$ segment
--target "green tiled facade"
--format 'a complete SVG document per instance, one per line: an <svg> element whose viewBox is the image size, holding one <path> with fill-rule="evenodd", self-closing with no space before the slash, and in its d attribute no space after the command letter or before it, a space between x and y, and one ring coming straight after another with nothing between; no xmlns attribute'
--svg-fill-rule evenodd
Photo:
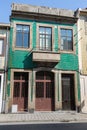
<svg viewBox="0 0 87 130"><path fill-rule="evenodd" d="M34 72L34 69L38 68L38 64L33 61L32 52L36 49L37 43L37 25L42 24L40 25L46 26L44 25L52 26L53 28L54 33L52 34L53 40L53 52L59 53L60 55L60 61L52 68L51 68L54 72L55 70L55 85L57 85L57 88L58 92L57 92L55 101L57 105L55 105L55 110L60 109L61 109L61 103L60 105L61 99L61 91L60 93L61 86L59 89L59 87L61 83L60 79L61 75L63 72L70 73L75 73L75 80L76 90L75 95L76 99L75 104L76 102L76 107L79 107L80 105L80 89L79 78L79 74L78 67L79 69L78 62L78 50L77 31L77 27L76 22L74 23L66 22L68 23L60 22L57 21L57 22L49 20L47 21L43 20L43 21L39 19L40 20L32 19L34 20L30 20L26 18L22 19L21 17L20 19L15 17L16 18L11 18L11 22L10 37L10 43L9 56L9 60L8 69L9 67L8 74L8 79L9 83L7 87L8 88L8 92L7 90L9 100L11 100L11 87L14 87L10 85L12 81L11 78L11 71L14 70L25 70L25 71L29 70L31 74L30 87L31 88L30 91L31 94L28 96L31 98L29 108L34 109L35 109L35 104L34 99L35 93L34 95L35 89L34 87L35 83L35 76L36 75L32 74L37 72ZM31 35L32 37L31 44L31 48L33 49L28 50L14 49L13 47L14 41L13 43L14 35L14 23L18 22L22 24L22 23L26 23L30 25L32 29ZM60 51L60 46L59 35L60 31L59 33L58 28L61 26L65 28L65 27L69 27L73 29L74 37L74 43L73 48L74 46L74 51L72 52L66 52ZM59 103L59 107L58 109L58 105ZM61 17L63 17L62 15ZM49 66L48 68L50 68Z"/></svg>

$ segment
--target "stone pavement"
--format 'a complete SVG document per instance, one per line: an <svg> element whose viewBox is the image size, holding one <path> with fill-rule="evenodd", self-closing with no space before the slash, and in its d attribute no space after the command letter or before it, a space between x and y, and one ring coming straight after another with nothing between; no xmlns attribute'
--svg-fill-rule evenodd
<svg viewBox="0 0 87 130"><path fill-rule="evenodd" d="M74 112L72 111L57 111L55 112L39 112L29 113L25 113L21 114L23 113L13 114L0 114L0 123L9 123L18 122L16 123L20 122L24 122L31 123L31 122L36 123L47 122L45 123L50 122L54 122L52 123L57 122L87 122L87 114Z"/></svg>

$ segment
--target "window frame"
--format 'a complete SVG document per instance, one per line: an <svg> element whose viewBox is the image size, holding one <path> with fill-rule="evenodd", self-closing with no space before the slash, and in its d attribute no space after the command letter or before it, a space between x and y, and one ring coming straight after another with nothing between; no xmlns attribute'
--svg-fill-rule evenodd
<svg viewBox="0 0 87 130"><path fill-rule="evenodd" d="M28 51L32 49L32 24L29 22L15 22L15 20L11 26L12 28L13 26L13 38L12 49L15 50L22 50L27 51L28 49ZM17 47L16 44L16 26L18 25L29 26L29 43L28 41L29 47L28 48L22 47Z"/></svg>
<svg viewBox="0 0 87 130"><path fill-rule="evenodd" d="M59 26L58 29L58 37L59 41L58 39L59 45L59 49L61 53L75 53L75 49L76 51L74 44L75 46L74 42L75 44L74 37L74 31L73 27L69 26ZM70 50L61 50L61 29L70 30L72 30L72 48L74 49Z"/></svg>
<svg viewBox="0 0 87 130"><path fill-rule="evenodd" d="M47 52L53 52L55 50L54 47L54 25L49 24L51 25L47 24L43 24L37 23L37 31L36 29L37 33L37 38L36 36L37 40L36 42L37 42L36 46L36 50ZM39 47L39 39L40 41L39 36L39 27L50 28L51 28L51 51L47 50L42 49L44 50L41 50L37 47Z"/></svg>
<svg viewBox="0 0 87 130"><path fill-rule="evenodd" d="M43 26L39 26L39 50L42 50L42 51L52 51L52 27L43 27ZM49 45L47 46L47 39L48 39L48 36L51 36L50 38L50 49L48 48ZM41 37L40 36L42 36L42 40L44 40L44 47L42 46L42 47L40 47L40 44L42 44L40 42ZM51 29L51 34L46 34L46 29ZM40 33L40 28L43 28L45 32L44 33ZM41 48L43 48L41 49Z"/></svg>
<svg viewBox="0 0 87 130"><path fill-rule="evenodd" d="M16 24L16 41L15 47L18 48L26 48L26 49L30 47L30 26L28 25ZM21 46L18 46L17 43L17 36L18 34L17 33L21 33L22 43L21 41ZM24 36L26 33L28 37L27 36L28 40L27 38L28 42L27 45L29 46L25 47ZM29 31L27 32L26 32L23 30L24 26L28 27ZM17 26L19 26L23 29L19 31L17 29Z"/></svg>
<svg viewBox="0 0 87 130"><path fill-rule="evenodd" d="M0 54L0 56L5 56L6 43L6 37L1 37L0 35L0 40L3 40L2 50L2 54Z"/></svg>

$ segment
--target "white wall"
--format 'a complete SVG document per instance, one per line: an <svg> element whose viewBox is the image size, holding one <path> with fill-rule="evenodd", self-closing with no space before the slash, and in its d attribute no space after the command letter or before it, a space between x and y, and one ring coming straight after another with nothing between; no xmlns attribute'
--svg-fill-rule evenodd
<svg viewBox="0 0 87 130"><path fill-rule="evenodd" d="M3 74L0 74L1 79L0 82L0 114L1 112L2 105L2 101L3 89L3 78L4 78Z"/></svg>
<svg viewBox="0 0 87 130"><path fill-rule="evenodd" d="M80 76L80 81L81 95L81 102L82 112L83 112L87 113L87 76Z"/></svg>

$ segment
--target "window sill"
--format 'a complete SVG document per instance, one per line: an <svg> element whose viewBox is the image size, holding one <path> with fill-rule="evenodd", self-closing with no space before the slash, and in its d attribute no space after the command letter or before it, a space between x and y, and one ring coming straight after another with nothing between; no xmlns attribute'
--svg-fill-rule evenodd
<svg viewBox="0 0 87 130"><path fill-rule="evenodd" d="M65 51L61 50L58 52L63 53L73 54L77 54L76 53L73 49L73 51L67 51L63 50Z"/></svg>
<svg viewBox="0 0 87 130"><path fill-rule="evenodd" d="M14 50L25 51L31 51L33 49L31 48L24 48L14 47L13 50L16 51Z"/></svg>

